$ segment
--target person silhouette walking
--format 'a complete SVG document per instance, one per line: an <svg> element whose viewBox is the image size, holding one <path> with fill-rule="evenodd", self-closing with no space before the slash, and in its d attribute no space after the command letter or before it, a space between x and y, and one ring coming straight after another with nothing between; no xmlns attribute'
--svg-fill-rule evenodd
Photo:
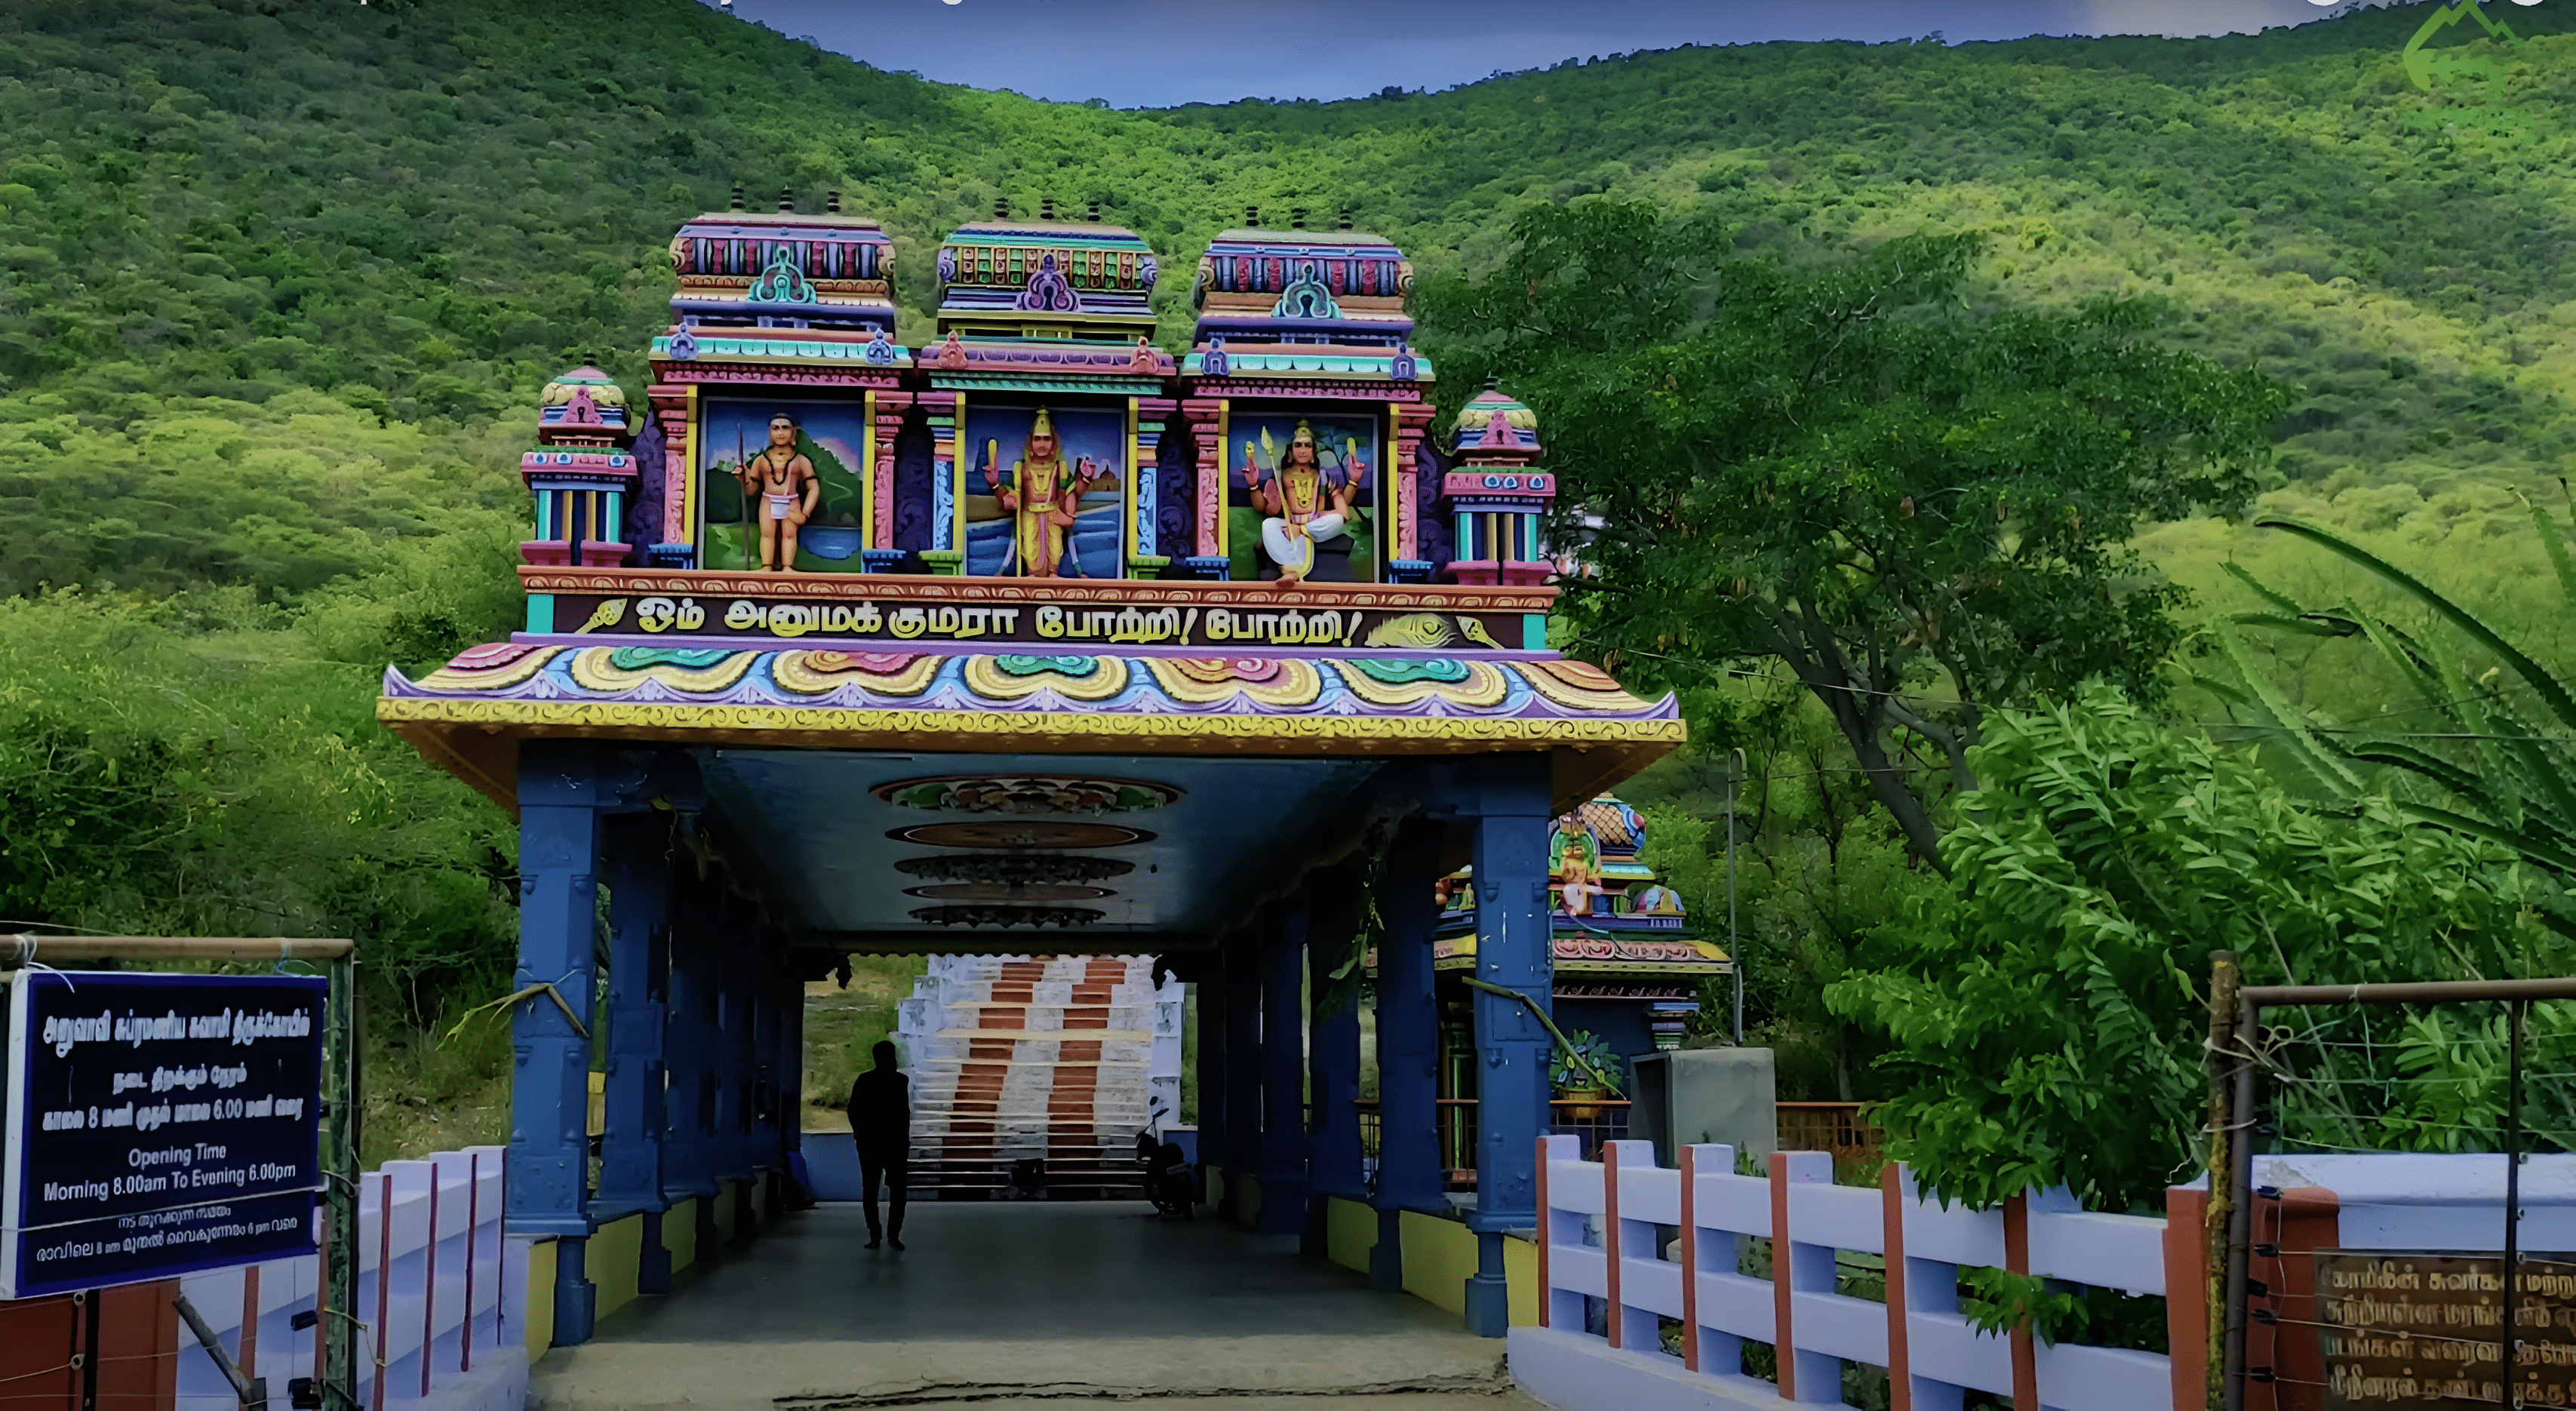
<svg viewBox="0 0 2576 1411"><path fill-rule="evenodd" d="M900 1237L906 1210L909 1142L909 1082L897 1066L897 1048L891 1041L878 1041L871 1051L875 1067L858 1075L849 1097L848 1111L860 1166L865 1213L870 1235L865 1247L872 1250L889 1240L898 1253L906 1248ZM877 1183L886 1182L889 1210L886 1222L880 1225Z"/></svg>

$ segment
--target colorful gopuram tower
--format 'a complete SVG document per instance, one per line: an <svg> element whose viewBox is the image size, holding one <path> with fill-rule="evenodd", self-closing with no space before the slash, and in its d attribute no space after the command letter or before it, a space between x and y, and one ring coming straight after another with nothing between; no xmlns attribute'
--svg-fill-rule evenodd
<svg viewBox="0 0 2576 1411"><path fill-rule="evenodd" d="M933 442L922 515L928 536L916 547L923 568L944 575L1108 579L1157 577L1166 563L1156 526L1166 497L1155 473L1175 363L1151 342L1156 320L1148 302L1160 270L1152 250L1133 231L1097 222L1016 221L1001 217L957 229L938 251L937 343L922 353L920 401Z"/></svg>
<svg viewBox="0 0 2576 1411"><path fill-rule="evenodd" d="M416 678L387 672L378 719L516 819L521 900L508 1191L510 1231L550 1245L552 1340L588 1339L604 1279L667 1290L675 1258L768 1209L801 1150L803 987L860 953L1140 958L1196 987L1200 1158L1223 1212L1273 1233L1345 1228L1365 1210L1379 1287L1404 1287L1405 1222L1446 1206L1445 1179L1474 1168L1466 1324L1499 1337L1508 1319L1505 1240L1537 1221L1537 1138L1550 1127L1550 1006L1633 1002L1565 984L1681 987L1715 962L1629 893L1635 820L1598 797L1685 739L1676 701L1639 699L1598 668L1551 651L1535 517L1553 491L1527 407L1491 393L1435 446L1430 367L1412 347L1402 252L1359 231L1229 230L1197 264L1195 341L1183 360L1154 345L1157 256L1133 231L1091 220L976 221L944 241L930 346L898 344L889 237L862 216L730 210L688 220L672 242L673 323L650 344L651 385L635 400L588 367L553 382L525 471L539 518L520 569L525 627ZM1121 1007L1064 997L1061 1030L918 1023L906 1034L956 1050L949 1139L988 1140L982 1088L1006 1082L1019 1044L1054 1045L1056 1066L1128 1061L1140 1034L1064 1037ZM1376 1001L1383 1120L1375 1167L1363 1165L1360 1017L1346 997L1367 896L1385 900ZM1449 1104L1480 1103L1471 1143L1440 1153L1434 1079L1444 1021L1459 1027ZM1586 818L1597 905L1569 915L1560 817ZM1455 895L1448 949L1433 888L1465 861L1475 886ZM598 995L609 1019L604 1045L585 1024Z"/></svg>
<svg viewBox="0 0 2576 1411"><path fill-rule="evenodd" d="M532 565L615 566L629 561L629 511L642 481L638 457L624 449L632 435L624 392L604 371L585 365L548 382L541 395L537 447L522 454L521 477L535 499L534 537L522 543L522 557Z"/></svg>
<svg viewBox="0 0 2576 1411"><path fill-rule="evenodd" d="M776 543L770 500L741 469L763 455L784 463L776 473L802 508L808 483L818 492L798 529L790 569L812 573L884 571L893 567L893 441L912 399L899 388L914 359L894 341L897 310L891 296L892 242L875 220L841 214L836 196L826 214L718 212L685 223L671 241L674 324L651 343L651 398L666 466L660 532L641 562L660 568L759 569L763 540ZM773 447L772 430L782 415L787 421L783 446Z"/></svg>
<svg viewBox="0 0 2576 1411"><path fill-rule="evenodd" d="M1282 577L1278 549L1310 559L1303 577L1316 582L1424 582L1433 574L1418 532L1424 508L1438 488L1418 476L1420 440L1431 418L1431 367L1411 348L1412 321L1404 309L1413 271L1399 249L1380 237L1355 231L1245 228L1221 233L1199 260L1191 297L1200 314L1180 378L1196 488L1187 567L1193 577L1245 580ZM1312 534L1318 520L1336 532ZM1296 444L1302 429L1311 449Z"/></svg>

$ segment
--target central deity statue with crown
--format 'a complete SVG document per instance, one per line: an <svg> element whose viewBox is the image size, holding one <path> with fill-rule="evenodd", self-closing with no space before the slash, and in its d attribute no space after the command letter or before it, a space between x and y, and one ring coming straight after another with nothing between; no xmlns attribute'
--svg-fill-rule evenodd
<svg viewBox="0 0 2576 1411"><path fill-rule="evenodd" d="M1038 408L1020 459L1014 461L1010 485L1003 485L998 466L998 440L987 440L981 469L983 477L1000 502L1014 517L1016 563L1020 576L1058 578L1067 550L1067 531L1076 525L1080 499L1091 487L1098 469L1088 456L1067 463L1047 408Z"/></svg>

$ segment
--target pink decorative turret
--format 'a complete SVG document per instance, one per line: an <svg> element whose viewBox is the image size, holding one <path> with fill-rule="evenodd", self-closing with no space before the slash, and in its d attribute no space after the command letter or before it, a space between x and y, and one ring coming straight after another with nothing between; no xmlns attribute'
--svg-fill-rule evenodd
<svg viewBox="0 0 2576 1411"><path fill-rule="evenodd" d="M623 390L601 370L585 365L548 383L541 398L539 446L522 454L522 478L535 498L537 536L521 545L526 562L546 566L619 566L627 563L632 547L622 540L627 504L639 481L639 466L625 447L629 440L629 419Z"/></svg>
<svg viewBox="0 0 2576 1411"><path fill-rule="evenodd" d="M1455 557L1443 576L1460 584L1523 586L1543 584L1558 568L1543 552L1539 520L1557 492L1555 476L1531 468L1541 452L1536 415L1530 408L1490 385L1464 407L1451 428L1457 464L1443 476L1443 493L1453 517Z"/></svg>

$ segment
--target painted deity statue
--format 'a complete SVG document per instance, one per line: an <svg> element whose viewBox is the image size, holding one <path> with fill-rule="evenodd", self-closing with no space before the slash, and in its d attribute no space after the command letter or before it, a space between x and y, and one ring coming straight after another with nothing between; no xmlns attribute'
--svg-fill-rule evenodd
<svg viewBox="0 0 2576 1411"><path fill-rule="evenodd" d="M1314 566L1316 542L1338 536L1350 521L1353 500L1368 471L1354 443L1346 443L1341 477L1330 476L1321 462L1314 433L1306 423L1300 422L1278 462L1275 474L1265 480L1251 443L1245 443L1243 473L1256 509L1265 516L1261 530L1263 549L1279 571L1282 586L1300 583Z"/></svg>
<svg viewBox="0 0 2576 1411"><path fill-rule="evenodd" d="M1598 849L1592 834L1575 814L1569 813L1559 817L1551 842L1552 864L1559 877L1563 911L1571 917L1585 917L1591 914L1593 901L1601 892Z"/></svg>
<svg viewBox="0 0 2576 1411"><path fill-rule="evenodd" d="M1067 533L1075 524L1081 496L1089 490L1099 471L1089 456L1067 465L1047 408L1038 409L1021 458L1013 462L1011 485L1002 485L998 461L998 441L987 440L981 473L1005 509L1014 515L1015 572L1022 577L1062 577L1068 548Z"/></svg>
<svg viewBox="0 0 2576 1411"><path fill-rule="evenodd" d="M810 459L796 450L799 431L795 420L783 412L769 419L769 445L759 455L737 461L735 474L754 513L757 526L756 553L761 571L793 573L800 527L809 521L821 498L821 482Z"/></svg>

